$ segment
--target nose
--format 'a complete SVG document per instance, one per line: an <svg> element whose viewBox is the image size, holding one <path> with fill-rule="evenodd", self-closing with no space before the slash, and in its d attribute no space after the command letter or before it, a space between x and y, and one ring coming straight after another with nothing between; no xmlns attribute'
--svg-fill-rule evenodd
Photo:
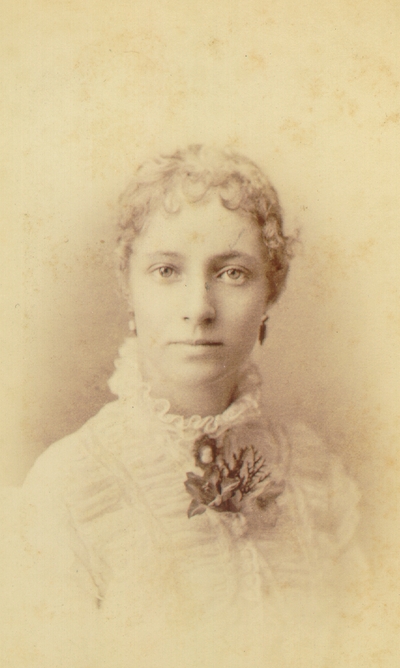
<svg viewBox="0 0 400 668"><path fill-rule="evenodd" d="M185 298L183 308L183 320L189 321L194 325L210 324L215 320L216 314L216 310L211 286L202 277L201 280L195 280L185 283Z"/></svg>

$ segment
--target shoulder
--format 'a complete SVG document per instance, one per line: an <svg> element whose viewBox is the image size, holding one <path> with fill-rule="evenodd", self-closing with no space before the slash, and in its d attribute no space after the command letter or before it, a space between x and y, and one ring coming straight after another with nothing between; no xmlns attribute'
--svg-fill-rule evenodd
<svg viewBox="0 0 400 668"><path fill-rule="evenodd" d="M107 404L93 417L75 432L66 436L49 446L38 458L28 474L24 484L24 488L30 488L40 481L41 485L45 482L58 489L69 483L69 478L88 469L95 464L92 444L97 438L101 438L114 423L119 409L117 401Z"/></svg>
<svg viewBox="0 0 400 668"><path fill-rule="evenodd" d="M122 408L115 401L104 407L77 431L50 446L38 459L28 475L21 491L22 496L24 532L30 545L45 555L47 561L52 559L64 563L66 572L73 567L79 579L82 571L85 588L91 589L93 582L98 590L102 587L101 570L94 546L103 539L106 545L117 530L126 526L124 513L119 512L123 509L124 489L117 472L107 459L102 457L101 448L97 448L97 444L108 438ZM91 586L87 585L87 573L90 573ZM63 554L59 555L60 547Z"/></svg>
<svg viewBox="0 0 400 668"><path fill-rule="evenodd" d="M346 548L354 536L359 520L358 506L360 495L357 485L348 473L339 457L332 452L326 442L317 432L307 425L300 423L285 425L284 431L290 452L290 462L288 470L288 481L294 495L299 513L307 517L307 524L314 529L316 537L321 547L326 551L337 553Z"/></svg>
<svg viewBox="0 0 400 668"><path fill-rule="evenodd" d="M45 511L47 507L55 511L60 510L74 516L74 522L87 521L93 516L105 512L111 507L119 502L124 493L124 480L119 463L119 450L128 429L133 429L129 422L130 412L126 402L119 400L105 405L99 412L74 433L63 438L50 446L37 460L27 477L23 486L23 493L30 503Z"/></svg>
<svg viewBox="0 0 400 668"><path fill-rule="evenodd" d="M280 432L284 434L291 452L291 465L292 473L296 474L307 473L311 475L313 471L320 472L329 465L330 455L326 442L317 431L305 423L296 421L279 425Z"/></svg>
<svg viewBox="0 0 400 668"><path fill-rule="evenodd" d="M301 422L294 422L281 425L276 429L281 439L281 443L285 443L288 453L288 472L291 479L303 480L313 480L328 483L341 476L343 479L350 480L339 457L335 455L324 437L309 425Z"/></svg>
<svg viewBox="0 0 400 668"><path fill-rule="evenodd" d="M75 523L89 518L94 514L105 511L119 501L121 494L121 487L115 474L101 455L102 448L98 445L109 440L118 440L111 433L118 421L123 408L119 402L112 402L103 407L99 412L74 433L63 438L52 445L38 458L25 480L21 492L25 503L30 509L30 514L34 513L48 523L70 524L71 520Z"/></svg>
<svg viewBox="0 0 400 668"><path fill-rule="evenodd" d="M356 488L355 483L347 472L339 456L334 453L324 437L307 424L297 422L284 426L281 430L285 435L290 453L289 476L299 482L306 481L319 483L328 485L331 492L336 492L344 485L355 492ZM358 491L354 497L359 498Z"/></svg>

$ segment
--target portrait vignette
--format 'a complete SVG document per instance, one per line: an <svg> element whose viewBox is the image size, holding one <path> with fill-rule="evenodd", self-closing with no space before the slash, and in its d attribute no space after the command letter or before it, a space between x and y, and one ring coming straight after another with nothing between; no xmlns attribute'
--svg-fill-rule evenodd
<svg viewBox="0 0 400 668"><path fill-rule="evenodd" d="M129 332L127 305L114 266L120 196L140 163L158 153L168 154L196 143L231 149L249 157L267 174L277 191L283 211L284 231L295 239L286 289L269 311L267 340L254 354L262 370L265 404L273 417L305 421L329 444L361 491L358 537L374 578L373 586L359 593L362 608L372 610L363 631L373 627L382 644L371 657L371 665L394 666L397 657L394 624L399 621L394 584L397 567L396 507L398 502L398 360L399 346L396 194L398 122L398 81L395 68L395 44L400 20L392 4L374 4L365 16L362 2L310 5L311 24L292 0L284 8L259 0L229 5L229 23L211 2L202 9L175 0L155 6L121 1L107 24L109 10L73 2L68 9L52 3L38 3L25 13L8 5L9 30L4 49L10 105L4 115L9 172L3 174L5 214L1 231L3 283L1 298L4 379L1 483L19 486L37 458L50 444L75 431L114 397L107 385L121 344ZM365 666L356 651L351 657L354 666Z"/></svg>

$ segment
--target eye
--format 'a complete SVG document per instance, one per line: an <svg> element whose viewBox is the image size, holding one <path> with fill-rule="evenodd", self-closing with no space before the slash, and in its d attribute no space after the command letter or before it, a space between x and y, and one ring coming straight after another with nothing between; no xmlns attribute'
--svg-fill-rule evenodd
<svg viewBox="0 0 400 668"><path fill-rule="evenodd" d="M243 275L243 271L240 270L235 268L236 269L230 269L226 271L227 276L231 279L236 280L240 279Z"/></svg>
<svg viewBox="0 0 400 668"><path fill-rule="evenodd" d="M174 271L175 270L171 267L167 266L162 266L164 267L159 267L157 271L162 278L169 278L173 275Z"/></svg>
<svg viewBox="0 0 400 668"><path fill-rule="evenodd" d="M240 285L244 283L248 278L248 274L244 270L237 267L233 267L225 269L219 273L218 277L226 283L232 283L230 284Z"/></svg>
<svg viewBox="0 0 400 668"><path fill-rule="evenodd" d="M178 274L177 270L173 267L169 265L161 265L152 269L151 273L157 278L166 280L172 278Z"/></svg>

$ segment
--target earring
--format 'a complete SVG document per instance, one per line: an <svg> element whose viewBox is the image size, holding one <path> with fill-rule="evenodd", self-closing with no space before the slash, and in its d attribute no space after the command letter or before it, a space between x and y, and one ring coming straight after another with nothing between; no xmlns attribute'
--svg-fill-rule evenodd
<svg viewBox="0 0 400 668"><path fill-rule="evenodd" d="M259 330L259 334L258 338L260 345L262 345L266 337L267 333L267 327L266 322L267 322L269 318L268 316L263 316L261 324Z"/></svg>
<svg viewBox="0 0 400 668"><path fill-rule="evenodd" d="M128 323L128 327L133 336L136 336L137 334L136 326L133 312L130 312L129 315L130 317Z"/></svg>

